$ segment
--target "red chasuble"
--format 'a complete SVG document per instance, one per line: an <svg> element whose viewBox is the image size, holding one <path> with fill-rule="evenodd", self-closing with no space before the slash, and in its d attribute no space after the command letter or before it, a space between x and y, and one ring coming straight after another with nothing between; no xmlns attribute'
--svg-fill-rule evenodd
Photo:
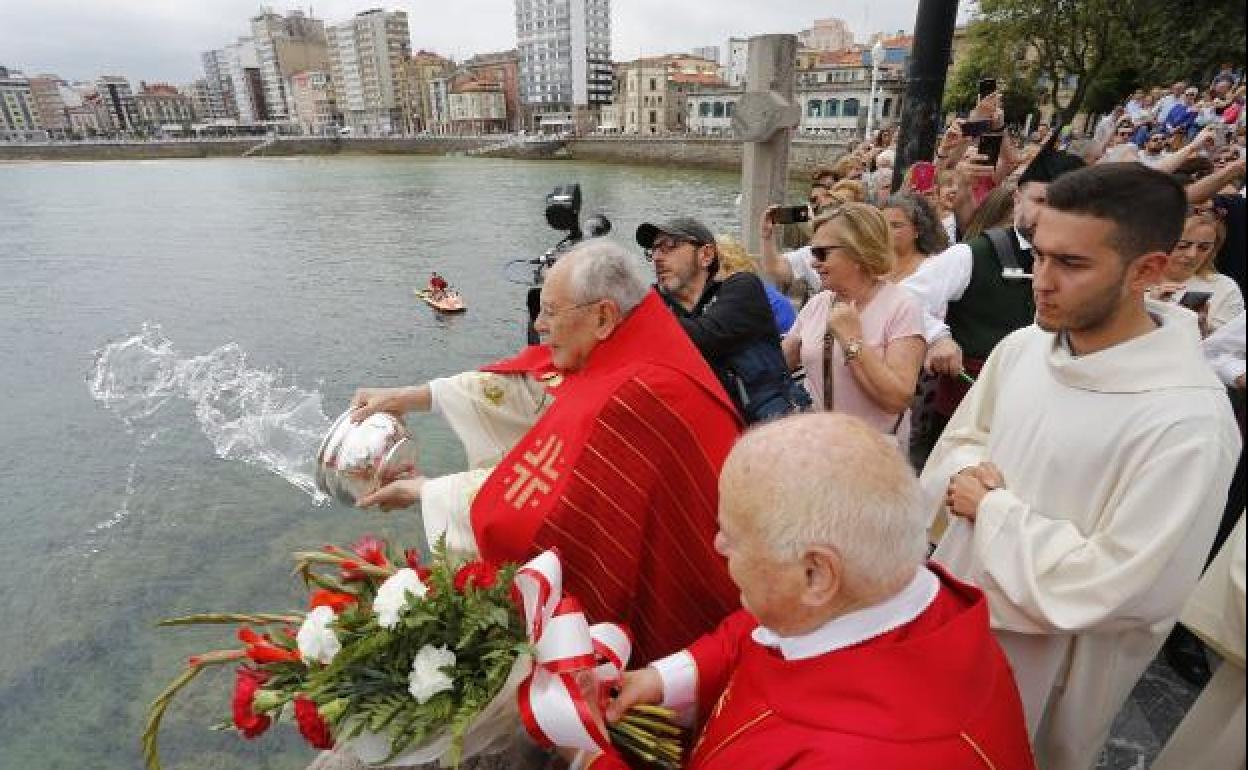
<svg viewBox="0 0 1248 770"><path fill-rule="evenodd" d="M841 770L1035 770L1019 695L1006 659L990 633L987 605L978 589L955 580L937 566L931 566L943 583L934 603L910 624L860 644L806 660L786 661L775 651L756 644L750 634L758 623L744 609L730 617L715 631L689 648L698 666L698 704L713 706L687 768L691 770L768 770L772 768ZM616 756L606 755L591 764L589 770L619 770L626 767Z"/></svg>
<svg viewBox="0 0 1248 770"><path fill-rule="evenodd" d="M524 561L549 548L557 548L562 558L565 591L579 598L591 620L625 623L635 636L634 660L648 661L686 647L739 606L739 595L712 543L717 531L717 475L742 426L732 404L703 358L653 290L611 336L594 348L581 371L560 373L552 368L547 347L531 346L515 358L485 368L491 372L531 374L544 381L555 398L551 407L502 461L474 497L470 516L481 555L491 561Z"/></svg>

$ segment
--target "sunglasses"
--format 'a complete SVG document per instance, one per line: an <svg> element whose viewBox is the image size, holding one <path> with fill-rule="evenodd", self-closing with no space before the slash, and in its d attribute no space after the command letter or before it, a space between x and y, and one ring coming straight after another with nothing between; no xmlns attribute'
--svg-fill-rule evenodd
<svg viewBox="0 0 1248 770"><path fill-rule="evenodd" d="M841 245L831 245L827 246L810 246L809 248L813 259L818 262L822 262L826 261L832 250L845 248Z"/></svg>

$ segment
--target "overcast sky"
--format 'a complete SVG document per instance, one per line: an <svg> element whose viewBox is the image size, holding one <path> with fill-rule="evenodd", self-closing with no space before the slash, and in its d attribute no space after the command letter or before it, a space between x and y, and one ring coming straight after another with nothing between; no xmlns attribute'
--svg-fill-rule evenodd
<svg viewBox="0 0 1248 770"><path fill-rule="evenodd" d="M252 0L0 0L0 64L29 74L52 72L69 79L91 79L101 74L122 74L134 80L187 82L201 75L199 52L224 45L249 32L249 18L257 14L263 4ZM612 4L612 58L621 60L723 43L728 37L796 31L809 26L815 17L844 17L860 40L876 30L912 30L918 0L843 0L821 4L803 0L616 0ZM319 0L311 6L316 17L335 23L374 6L408 12L413 50L423 48L460 59L476 53L509 49L515 45L513 0ZM279 13L308 6L276 1L268 6Z"/></svg>

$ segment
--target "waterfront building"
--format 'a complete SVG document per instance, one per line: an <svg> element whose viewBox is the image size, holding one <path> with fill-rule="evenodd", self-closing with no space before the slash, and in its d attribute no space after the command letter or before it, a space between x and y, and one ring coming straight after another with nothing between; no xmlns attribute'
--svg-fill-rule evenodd
<svg viewBox="0 0 1248 770"><path fill-rule="evenodd" d="M66 106L61 90L67 86L64 80L53 74L40 74L29 78L32 99L42 128L51 136L64 138L70 129Z"/></svg>
<svg viewBox="0 0 1248 770"><path fill-rule="evenodd" d="M797 36L801 47L822 51L840 51L851 47L854 43L853 34L848 25L844 20L836 18L815 19L813 27L800 31Z"/></svg>
<svg viewBox="0 0 1248 770"><path fill-rule="evenodd" d="M515 0L520 100L526 110L529 129L543 132L586 131L592 128L603 105L610 103L612 95L612 72L610 42L610 0Z"/></svg>
<svg viewBox="0 0 1248 770"><path fill-rule="evenodd" d="M643 58L617 65L614 120L610 130L618 126L620 134L659 135L688 132L688 116L685 95L700 89L721 87L723 82L716 73L718 67L714 61L682 54Z"/></svg>
<svg viewBox="0 0 1248 770"><path fill-rule="evenodd" d="M720 63L721 55L719 46L703 46L696 47L691 50L692 55L718 63Z"/></svg>
<svg viewBox="0 0 1248 770"><path fill-rule="evenodd" d="M215 49L201 53L202 66L205 75L201 119L210 123L239 118L233 88L233 82L230 76L228 60L224 49Z"/></svg>
<svg viewBox="0 0 1248 770"><path fill-rule="evenodd" d="M97 79L95 83L96 90L107 112L107 125L106 129L108 133L128 133L138 129L139 121L137 107L131 87L127 78L117 75L105 75Z"/></svg>
<svg viewBox="0 0 1248 770"><path fill-rule="evenodd" d="M515 49L507 51L478 54L464 61L460 69L478 81L498 83L501 87L505 105L506 123L504 131L519 131L525 124L519 89L519 57Z"/></svg>
<svg viewBox="0 0 1248 770"><path fill-rule="evenodd" d="M435 127L434 113L431 98L430 84L433 79L446 76L454 70L454 63L450 60L432 52L420 50L404 62L405 72L404 80L407 91L407 102L410 116L409 122L414 133L433 132Z"/></svg>
<svg viewBox="0 0 1248 770"><path fill-rule="evenodd" d="M289 79L293 73L312 71L325 73L329 70L328 46L324 22L295 9L284 17L268 10L251 19L251 26L264 93L265 120L277 122L294 122L294 108Z"/></svg>
<svg viewBox="0 0 1248 770"><path fill-rule="evenodd" d="M79 137L93 137L111 134L108 111L94 84L83 82L77 82L61 88L60 95L66 106L66 111L70 132Z"/></svg>
<svg viewBox="0 0 1248 770"><path fill-rule="evenodd" d="M31 90L30 80L21 73L0 65L0 140L41 140L47 138L47 133L43 130Z"/></svg>
<svg viewBox="0 0 1248 770"><path fill-rule="evenodd" d="M318 136L332 135L337 129L341 119L337 112L329 74L321 71L306 71L293 74L290 78L290 91L294 112L292 117L303 133Z"/></svg>
<svg viewBox="0 0 1248 770"><path fill-rule="evenodd" d="M469 76L452 83L447 96L451 133L458 135L475 135L507 132L507 119L505 99L502 84L494 81L477 80Z"/></svg>
<svg viewBox="0 0 1248 770"><path fill-rule="evenodd" d="M326 31L329 47L330 73L337 105L346 126L358 135L391 135L409 132L409 97L404 79L405 62L410 58L410 39L407 14L402 11L389 11L374 9L356 14L351 20L329 26Z"/></svg>
<svg viewBox="0 0 1248 770"><path fill-rule="evenodd" d="M729 38L724 48L724 56L720 73L722 78L729 87L741 87L745 85L748 62L748 38Z"/></svg>
<svg viewBox="0 0 1248 770"><path fill-rule="evenodd" d="M737 103L744 92L744 86L725 86L702 88L692 91L685 96L686 121L689 132L701 136L726 137L732 136L732 120Z"/></svg>
<svg viewBox="0 0 1248 770"><path fill-rule="evenodd" d="M433 133L441 135L451 133L449 100L450 76L445 75L431 78L428 85L428 103L430 111L430 117L429 130Z"/></svg>
<svg viewBox="0 0 1248 770"><path fill-rule="evenodd" d="M138 127L150 134L166 135L188 132L194 119L194 110L191 98L181 92L172 85L165 83L149 84L140 80L140 91L134 98L138 115Z"/></svg>
<svg viewBox="0 0 1248 770"><path fill-rule="evenodd" d="M255 125L262 122L267 112L262 76L260 72L259 61L253 39L249 37L241 37L234 43L223 47L226 72L229 81L234 104L234 113L241 125Z"/></svg>

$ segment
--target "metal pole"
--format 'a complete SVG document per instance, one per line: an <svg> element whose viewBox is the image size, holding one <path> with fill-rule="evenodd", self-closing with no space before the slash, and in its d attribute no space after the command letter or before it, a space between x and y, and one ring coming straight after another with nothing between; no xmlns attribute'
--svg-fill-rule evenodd
<svg viewBox="0 0 1248 770"><path fill-rule="evenodd" d="M879 67L873 63L871 74L871 85L868 109L868 115L864 139L869 139L874 126L875 116L875 108Z"/></svg>
<svg viewBox="0 0 1248 770"><path fill-rule="evenodd" d="M931 160L935 151L941 118L941 108L947 71L950 63L952 43L958 6L958 0L920 0L916 17L914 43L908 69L908 79L902 105L902 111L892 185L893 190L898 189L909 166L921 160Z"/></svg>

